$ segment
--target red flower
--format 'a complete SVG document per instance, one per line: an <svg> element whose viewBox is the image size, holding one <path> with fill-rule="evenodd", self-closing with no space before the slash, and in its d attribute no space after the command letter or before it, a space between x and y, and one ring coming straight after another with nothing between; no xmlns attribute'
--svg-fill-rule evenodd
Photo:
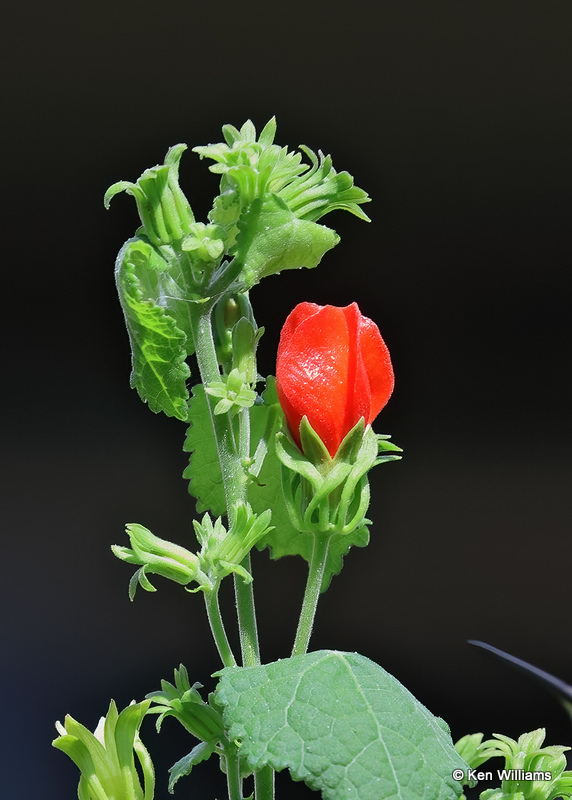
<svg viewBox="0 0 572 800"><path fill-rule="evenodd" d="M356 302L344 308L302 302L288 315L282 330L278 349L276 375L278 396L290 430L296 442L300 446L299 427L302 417L306 417L333 457L347 433L363 418L370 425L391 396L394 383L393 371L388 350L375 323L362 315Z"/></svg>

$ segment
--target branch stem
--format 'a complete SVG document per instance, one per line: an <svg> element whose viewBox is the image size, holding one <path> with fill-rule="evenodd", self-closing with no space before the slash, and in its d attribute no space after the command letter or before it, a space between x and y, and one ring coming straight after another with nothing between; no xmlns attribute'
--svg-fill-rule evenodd
<svg viewBox="0 0 572 800"><path fill-rule="evenodd" d="M218 587L211 592L205 592L204 596L207 615L211 631L220 657L224 667L236 666L236 660L230 646L220 611L219 600Z"/></svg>
<svg viewBox="0 0 572 800"><path fill-rule="evenodd" d="M313 549L299 622L292 651L292 656L306 654L313 627L315 615L325 569L330 539L330 535L324 534L315 534Z"/></svg>

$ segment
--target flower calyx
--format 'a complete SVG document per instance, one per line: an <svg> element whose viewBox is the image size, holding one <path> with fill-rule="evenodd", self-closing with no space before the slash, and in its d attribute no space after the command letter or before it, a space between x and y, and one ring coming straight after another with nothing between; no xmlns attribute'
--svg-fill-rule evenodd
<svg viewBox="0 0 572 800"><path fill-rule="evenodd" d="M165 680L161 680L161 690L152 692L146 695L146 699L153 702L148 714L159 714L156 722L157 732L160 732L163 720L168 716L174 716L187 731L202 741L217 743L224 736L224 728L221 711L211 705L211 694L208 703L203 700L198 689L203 688L201 684L196 682L191 686L186 667L181 664L178 669L174 670L174 685Z"/></svg>
<svg viewBox="0 0 572 800"><path fill-rule="evenodd" d="M292 524L299 530L316 534L331 533L349 534L370 521L364 519L371 498L367 474L375 465L387 461L399 459L400 448L388 441L389 437L375 434L363 418L345 435L333 458L307 418L303 416L299 429L302 452L288 431L276 434L276 453L282 464L282 484L287 507Z"/></svg>
<svg viewBox="0 0 572 800"><path fill-rule="evenodd" d="M59 736L52 742L53 746L67 754L81 771L77 797L84 799L115 800L120 797L131 798L135 800L153 800L155 783L154 770L150 757L139 736L140 725L151 704L150 700L132 704L119 713L115 703L112 699L106 717L102 717L94 734L70 716L66 716L64 725L56 723ZM143 777L143 787L135 765L134 754L137 755Z"/></svg>
<svg viewBox="0 0 572 800"><path fill-rule="evenodd" d="M232 516L233 522L227 532L220 517L213 522L209 514L205 514L200 522L193 520L193 525L202 550L198 555L202 568L215 585L232 572L240 576L248 583L252 582L252 575L240 564L257 542L269 533L274 527L270 525L271 515L270 509L258 515L253 512L249 503L235 505Z"/></svg>
<svg viewBox="0 0 572 800"><path fill-rule="evenodd" d="M253 512L248 503L235 506L232 524L227 532L220 517L213 522L209 514L205 514L200 522L193 520L193 525L202 550L198 553L194 553L174 543L161 539L140 524L130 524L125 527L130 540L131 548L112 545L112 551L120 559L129 563L139 565L129 584L129 597L133 601L138 585L147 591L157 591L148 578L148 574L157 574L182 585L190 592L203 591L209 593L218 589L221 580L232 572L237 574L250 584L252 577L240 564L256 543L274 528L269 525L272 511L268 510L259 515ZM192 582L198 585L193 588L188 588Z"/></svg>
<svg viewBox="0 0 572 800"><path fill-rule="evenodd" d="M516 740L501 734L494 734L492 739L482 741L482 734L475 734L464 737L455 746L457 750L472 768L478 767L490 758L501 757L505 760L504 769L498 771L502 781L501 787L488 789L481 793L481 800L553 800L572 797L572 771L566 771L566 757L564 753L571 748L563 746L552 746L542 747L546 733L545 729L541 728L522 735Z"/></svg>
<svg viewBox="0 0 572 800"><path fill-rule="evenodd" d="M180 158L187 147L185 144L178 144L170 148L166 155L164 164L145 170L136 182L120 181L112 185L107 191L104 197L104 204L107 209L113 196L123 191L134 196L142 224L142 232L154 246L168 245L176 241L181 241L185 236L194 235L192 226L195 220L192 210L179 185L178 175Z"/></svg>
<svg viewBox="0 0 572 800"><path fill-rule="evenodd" d="M186 587L192 582L198 582L198 587L192 591L213 591L214 584L201 568L200 558L185 548L158 537L142 525L133 523L126 526L126 532L130 539L131 548L113 545L111 549L119 559L141 567L134 573L129 585L129 597L133 601L138 584L146 591L157 591L146 575L156 574L178 583Z"/></svg>

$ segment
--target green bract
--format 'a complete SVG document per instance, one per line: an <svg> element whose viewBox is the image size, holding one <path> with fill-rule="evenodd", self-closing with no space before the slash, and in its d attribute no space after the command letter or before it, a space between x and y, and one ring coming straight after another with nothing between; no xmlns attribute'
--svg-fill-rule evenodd
<svg viewBox="0 0 572 800"><path fill-rule="evenodd" d="M157 574L187 587L192 582L197 582L197 587L188 591L215 592L221 580L231 573L236 573L249 583L253 578L240 564L256 543L272 529L270 525L271 511L267 510L259 515L254 514L250 506L246 504L236 507L231 528L227 531L219 518L214 521L206 513L200 523L193 519L193 525L202 550L197 555L174 543L161 539L140 524L127 524L126 529L132 549L115 545L111 549L119 559L140 566L130 581L129 596L133 600L138 584L147 591L157 591L148 579L147 574Z"/></svg>
<svg viewBox="0 0 572 800"><path fill-rule="evenodd" d="M367 472L377 464L400 458L397 454L401 449L388 442L386 436L376 435L370 427L365 428L363 417L345 437L333 459L305 416L300 425L300 435L304 453L300 450L287 432L278 432L276 439L276 453L283 465L282 484L289 514L293 525L299 530L318 534L329 533L349 534L368 522L365 518L370 498Z"/></svg>
<svg viewBox="0 0 572 800"><path fill-rule="evenodd" d="M130 599L133 600L138 584L147 591L157 591L147 578L147 574L157 574L186 586L193 581L198 582L198 588L207 591L212 590L213 584L207 575L202 571L199 557L184 548L156 536L143 526L139 524L128 524L125 529L129 537L132 549L115 545L111 548L114 554L123 561L140 566L130 581L129 592Z"/></svg>
<svg viewBox="0 0 572 800"><path fill-rule="evenodd" d="M105 208L108 208L111 200L115 195L123 191L135 197L142 225L142 232L155 246L168 245L175 241L179 241L192 232L191 226L194 221L194 216L190 206L179 185L178 176L180 158L187 146L182 143L170 148L166 156L164 165L158 165L145 171L136 183L121 181L114 184L107 190L104 199Z"/></svg>
<svg viewBox="0 0 572 800"><path fill-rule="evenodd" d="M139 738L139 727L152 701L146 701L131 705L118 714L116 704L112 700L106 717L101 719L93 734L69 715L65 717L65 726L55 723L60 736L54 740L53 745L68 755L80 769L81 774L78 790L78 800L153 800L155 783L153 765L146 749ZM134 753L136 754L143 773L143 789L135 766Z"/></svg>
<svg viewBox="0 0 572 800"><path fill-rule="evenodd" d="M507 777L503 778L501 788L485 790L481 795L481 800L551 800L572 797L572 771L566 771L566 758L564 753L571 748L560 746L542 747L546 734L545 729L541 728L521 735L517 741L501 734L493 734L494 738L483 742L479 748L480 755L489 758L500 756L505 759L505 770Z"/></svg>

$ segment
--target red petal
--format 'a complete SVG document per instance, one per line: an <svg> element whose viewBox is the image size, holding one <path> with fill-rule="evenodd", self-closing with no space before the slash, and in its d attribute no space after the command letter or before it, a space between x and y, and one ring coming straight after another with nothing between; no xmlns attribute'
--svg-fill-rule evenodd
<svg viewBox="0 0 572 800"><path fill-rule="evenodd" d="M292 432L298 442L298 429L302 416L306 415L310 423L333 457L345 433L343 427L346 414L349 346L348 328L343 310L332 306L318 307L316 312L306 317L310 304L302 304L305 308L300 311L298 306L292 313L299 321L297 325L285 325L286 335L281 341L278 353L277 368L277 384L280 401Z"/></svg>
<svg viewBox="0 0 572 800"><path fill-rule="evenodd" d="M370 425L388 401L392 393L394 385L394 375L389 352L376 324L371 319L362 316L359 328L359 340L361 354L369 382L371 394L371 404L369 417L366 421Z"/></svg>

